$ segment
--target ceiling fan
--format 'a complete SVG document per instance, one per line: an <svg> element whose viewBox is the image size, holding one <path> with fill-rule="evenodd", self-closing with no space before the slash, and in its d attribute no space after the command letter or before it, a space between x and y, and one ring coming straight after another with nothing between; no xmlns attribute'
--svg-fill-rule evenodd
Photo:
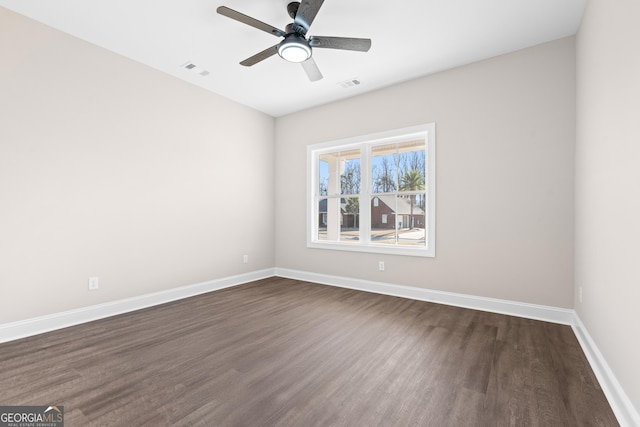
<svg viewBox="0 0 640 427"><path fill-rule="evenodd" d="M220 14L278 37L284 37L281 42L240 62L244 66L252 66L276 54L290 62L300 63L311 81L316 81L322 79L322 75L312 56L312 48L325 48L356 51L367 52L371 46L371 39L336 37L314 36L307 37L307 33L319 10L325 0L302 0L302 2L292 2L288 4L287 9L289 15L294 21L286 26L284 31L224 6L218 7L216 11Z"/></svg>

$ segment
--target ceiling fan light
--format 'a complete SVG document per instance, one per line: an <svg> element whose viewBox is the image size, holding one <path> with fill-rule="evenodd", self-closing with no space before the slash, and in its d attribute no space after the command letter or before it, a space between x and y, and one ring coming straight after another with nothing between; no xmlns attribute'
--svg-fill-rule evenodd
<svg viewBox="0 0 640 427"><path fill-rule="evenodd" d="M290 62L300 63L305 61L311 57L311 48L306 40L296 36L291 36L284 39L278 47L278 54L284 59Z"/></svg>

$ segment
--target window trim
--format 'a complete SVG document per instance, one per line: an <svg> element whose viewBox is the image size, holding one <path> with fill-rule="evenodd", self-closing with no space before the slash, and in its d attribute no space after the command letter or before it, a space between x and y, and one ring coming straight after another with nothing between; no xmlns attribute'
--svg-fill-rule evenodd
<svg viewBox="0 0 640 427"><path fill-rule="evenodd" d="M435 123L426 124L320 143L307 146L307 224L306 228L308 248L401 255L428 257L435 257L436 205L436 142ZM416 247L388 246L371 244L366 238L355 244L351 242L320 241L316 240L318 228L317 219L314 220L317 209L316 205L316 192L319 186L318 156L324 152L340 151L362 147L368 150L368 154L361 153L361 160L362 185L360 197L369 199L372 193L371 189L367 187L370 182L369 160L371 147L376 145L403 141L417 136L424 137L426 141L426 158L425 184L427 209L426 215L427 239L425 247ZM365 214L370 216L369 202L361 205L361 216Z"/></svg>

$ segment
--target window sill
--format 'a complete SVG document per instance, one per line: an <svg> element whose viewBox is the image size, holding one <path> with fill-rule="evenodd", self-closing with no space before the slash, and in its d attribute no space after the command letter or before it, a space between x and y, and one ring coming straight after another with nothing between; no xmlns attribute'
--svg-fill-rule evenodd
<svg viewBox="0 0 640 427"><path fill-rule="evenodd" d="M405 248L396 246L391 247L382 245L364 245L335 242L323 242L314 241L306 243L308 248L342 251L370 253L374 253L392 255L426 257L435 258L435 251L428 248L423 248L409 247Z"/></svg>

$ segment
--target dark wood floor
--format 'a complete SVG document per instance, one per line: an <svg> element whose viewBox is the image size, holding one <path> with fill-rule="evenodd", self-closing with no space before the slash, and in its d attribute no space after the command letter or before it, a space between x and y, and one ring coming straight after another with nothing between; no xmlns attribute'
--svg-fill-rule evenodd
<svg viewBox="0 0 640 427"><path fill-rule="evenodd" d="M570 327L566 326L278 278L270 279L0 345L0 405L64 405L66 426L161 426L165 425L250 426L614 426L618 424Z"/></svg>

